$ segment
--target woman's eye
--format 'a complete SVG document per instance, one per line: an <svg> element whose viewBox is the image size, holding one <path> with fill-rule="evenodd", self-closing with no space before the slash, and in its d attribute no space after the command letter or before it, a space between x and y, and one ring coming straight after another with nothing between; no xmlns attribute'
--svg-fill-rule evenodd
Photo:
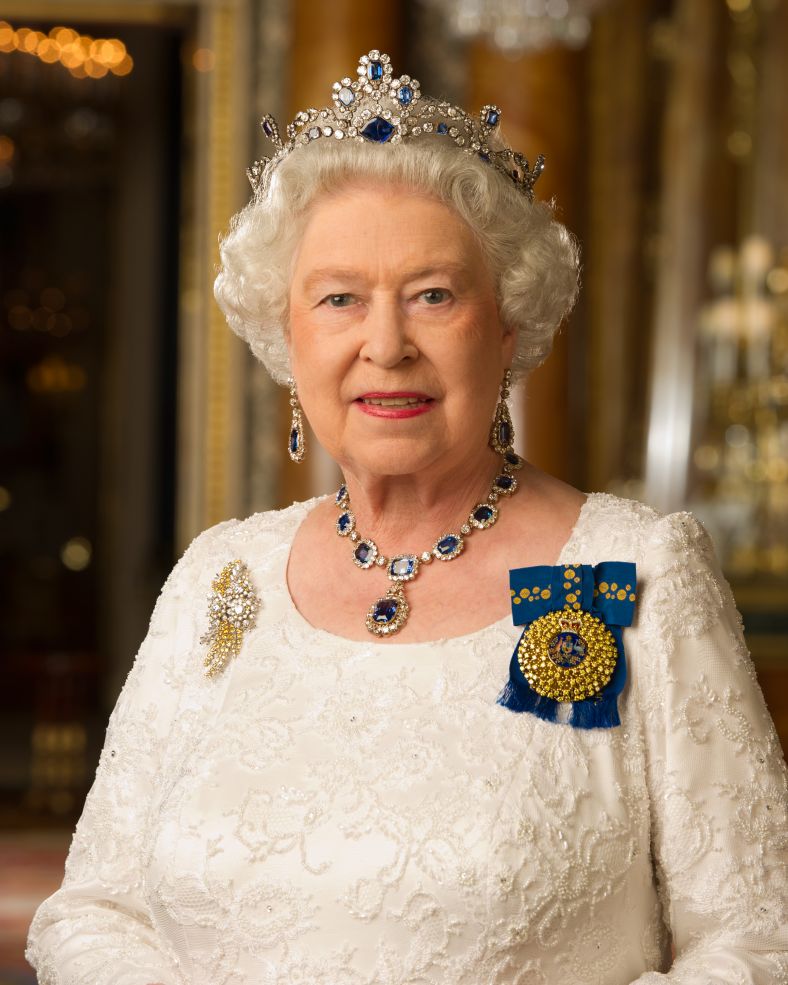
<svg viewBox="0 0 788 985"><path fill-rule="evenodd" d="M330 307L345 307L350 305L354 299L354 295L347 293L328 295L324 300Z"/></svg>
<svg viewBox="0 0 788 985"><path fill-rule="evenodd" d="M428 304L433 305L439 304L448 299L450 292L444 289L429 289L422 292L421 296Z"/></svg>

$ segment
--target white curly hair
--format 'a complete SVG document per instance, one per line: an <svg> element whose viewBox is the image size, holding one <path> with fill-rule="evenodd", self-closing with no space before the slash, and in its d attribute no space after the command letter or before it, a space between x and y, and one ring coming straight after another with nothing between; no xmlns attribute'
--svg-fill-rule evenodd
<svg viewBox="0 0 788 985"><path fill-rule="evenodd" d="M391 145L352 141L318 140L287 155L276 168L271 179L232 220L229 232L220 241L221 264L214 286L215 297L233 331L246 341L276 381L284 384L291 374L286 340L291 272L295 255L311 204L323 193L333 193L358 181L397 184L433 197L453 208L475 233L496 280L497 300L501 320L516 330L517 342L512 367L513 382L517 382L548 357L556 330L576 299L579 279L579 248L573 236L554 216L553 203L530 201L508 178L480 158L434 136Z"/></svg>

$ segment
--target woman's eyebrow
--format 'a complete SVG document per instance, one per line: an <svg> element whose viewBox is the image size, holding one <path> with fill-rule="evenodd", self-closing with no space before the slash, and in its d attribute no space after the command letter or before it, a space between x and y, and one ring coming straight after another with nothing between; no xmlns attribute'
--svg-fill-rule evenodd
<svg viewBox="0 0 788 985"><path fill-rule="evenodd" d="M323 283L334 281L341 281L345 283L358 283L367 281L365 275L353 268L331 267L314 269L304 278L303 289L307 291ZM410 270L404 270L401 274L401 280L406 282L440 274L457 277L462 276L467 276L469 272L467 265L463 263L449 261L444 263L432 263L427 266Z"/></svg>
<svg viewBox="0 0 788 985"><path fill-rule="evenodd" d="M333 267L329 268L319 268L312 271L303 279L303 289L308 291L314 287L326 282L337 281L356 283L361 282L365 280L364 276L357 270L350 268L344 268Z"/></svg>

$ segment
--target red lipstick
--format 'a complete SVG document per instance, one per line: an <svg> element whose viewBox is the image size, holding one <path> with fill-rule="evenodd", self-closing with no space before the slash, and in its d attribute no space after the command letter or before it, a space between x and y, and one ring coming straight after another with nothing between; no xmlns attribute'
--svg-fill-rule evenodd
<svg viewBox="0 0 788 985"><path fill-rule="evenodd" d="M421 392L409 391L390 391L386 392L376 391L362 394L354 401L361 411L371 416L389 419L406 419L421 415L430 411L434 403L431 397Z"/></svg>

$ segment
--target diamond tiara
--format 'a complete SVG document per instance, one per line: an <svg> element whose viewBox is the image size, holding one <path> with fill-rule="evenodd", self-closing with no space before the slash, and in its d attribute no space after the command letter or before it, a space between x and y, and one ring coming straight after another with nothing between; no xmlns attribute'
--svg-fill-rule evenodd
<svg viewBox="0 0 788 985"><path fill-rule="evenodd" d="M300 146L322 139L366 141L379 144L393 143L433 135L450 140L465 152L476 155L510 179L517 189L533 201L533 187L544 168L544 158L539 154L532 169L524 156L508 147L496 150L489 147L489 139L500 123L501 111L496 105L486 104L475 117L450 103L422 96L419 82L406 74L394 79L389 55L373 50L359 59L356 81L346 77L332 86L333 107L312 108L299 112L287 127L284 140L272 115L262 117L261 128L277 149L273 155L256 160L246 172L255 193L267 188L274 170L285 157Z"/></svg>

